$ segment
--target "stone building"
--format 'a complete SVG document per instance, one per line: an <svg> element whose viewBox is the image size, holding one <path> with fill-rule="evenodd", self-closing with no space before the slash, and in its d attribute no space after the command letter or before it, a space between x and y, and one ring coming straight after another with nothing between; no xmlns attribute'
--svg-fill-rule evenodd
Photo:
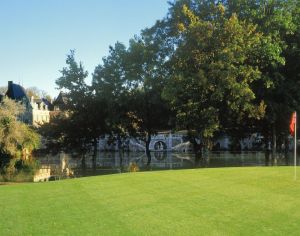
<svg viewBox="0 0 300 236"><path fill-rule="evenodd" d="M51 104L47 99L41 98L43 99L38 99L33 97L29 98L26 93L25 89L20 85L12 83L14 82L12 81L8 81L8 87L7 92L4 94L9 98L22 103L23 104L25 108L25 112L19 117L20 120L27 124L33 125L34 126L38 126L44 123L48 123L50 120L50 112L49 107Z"/></svg>

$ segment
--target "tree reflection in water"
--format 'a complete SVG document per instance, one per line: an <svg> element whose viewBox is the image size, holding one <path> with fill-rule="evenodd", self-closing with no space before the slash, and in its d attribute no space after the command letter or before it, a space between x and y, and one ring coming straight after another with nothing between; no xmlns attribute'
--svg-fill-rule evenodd
<svg viewBox="0 0 300 236"><path fill-rule="evenodd" d="M91 155L79 155L61 154L54 156L47 155L45 156L40 156L37 158L41 164L50 165L52 169L60 170L55 173L57 175L62 175L62 173L73 173L75 177L104 174L126 172L130 163L136 163L140 171L147 170L180 169L197 168L220 167L254 166L292 165L293 165L293 158L291 153L288 157L281 155L275 157L275 159L263 152L243 152L238 154L227 152L208 152L201 155L196 155L193 153L185 153L162 151L154 151L147 154L142 152L98 152L96 158ZM67 171L63 169L69 169Z"/></svg>

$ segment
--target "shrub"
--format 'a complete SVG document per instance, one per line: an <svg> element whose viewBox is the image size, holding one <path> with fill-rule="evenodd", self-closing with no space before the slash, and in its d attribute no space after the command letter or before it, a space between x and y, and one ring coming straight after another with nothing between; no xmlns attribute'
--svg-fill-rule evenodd
<svg viewBox="0 0 300 236"><path fill-rule="evenodd" d="M139 170L139 166L134 162L130 162L129 166L128 167L128 171L131 172L138 172Z"/></svg>
<svg viewBox="0 0 300 236"><path fill-rule="evenodd" d="M16 182L29 182L33 181L33 177L36 172L39 168L39 162L35 160L34 160L33 160L11 159L9 163L2 169L2 173L1 173L3 181Z"/></svg>

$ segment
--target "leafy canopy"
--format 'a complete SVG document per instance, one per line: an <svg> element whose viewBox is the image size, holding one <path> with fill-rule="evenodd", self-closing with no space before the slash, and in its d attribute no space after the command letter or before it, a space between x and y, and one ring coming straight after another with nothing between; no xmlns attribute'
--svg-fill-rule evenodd
<svg viewBox="0 0 300 236"><path fill-rule="evenodd" d="M20 104L10 99L5 97L0 104L0 155L11 157L21 156L26 149L27 153L39 147L40 143L40 138L38 134L32 129L23 123L18 121L18 117L20 117L24 111L24 107Z"/></svg>

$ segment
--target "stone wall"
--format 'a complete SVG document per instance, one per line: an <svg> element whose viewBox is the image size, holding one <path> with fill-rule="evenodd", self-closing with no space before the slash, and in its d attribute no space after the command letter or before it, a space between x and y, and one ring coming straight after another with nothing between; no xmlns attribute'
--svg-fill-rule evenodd
<svg viewBox="0 0 300 236"><path fill-rule="evenodd" d="M41 167L34 176L33 178L33 182L39 182L48 181L51 175L51 170L50 166L41 166Z"/></svg>

